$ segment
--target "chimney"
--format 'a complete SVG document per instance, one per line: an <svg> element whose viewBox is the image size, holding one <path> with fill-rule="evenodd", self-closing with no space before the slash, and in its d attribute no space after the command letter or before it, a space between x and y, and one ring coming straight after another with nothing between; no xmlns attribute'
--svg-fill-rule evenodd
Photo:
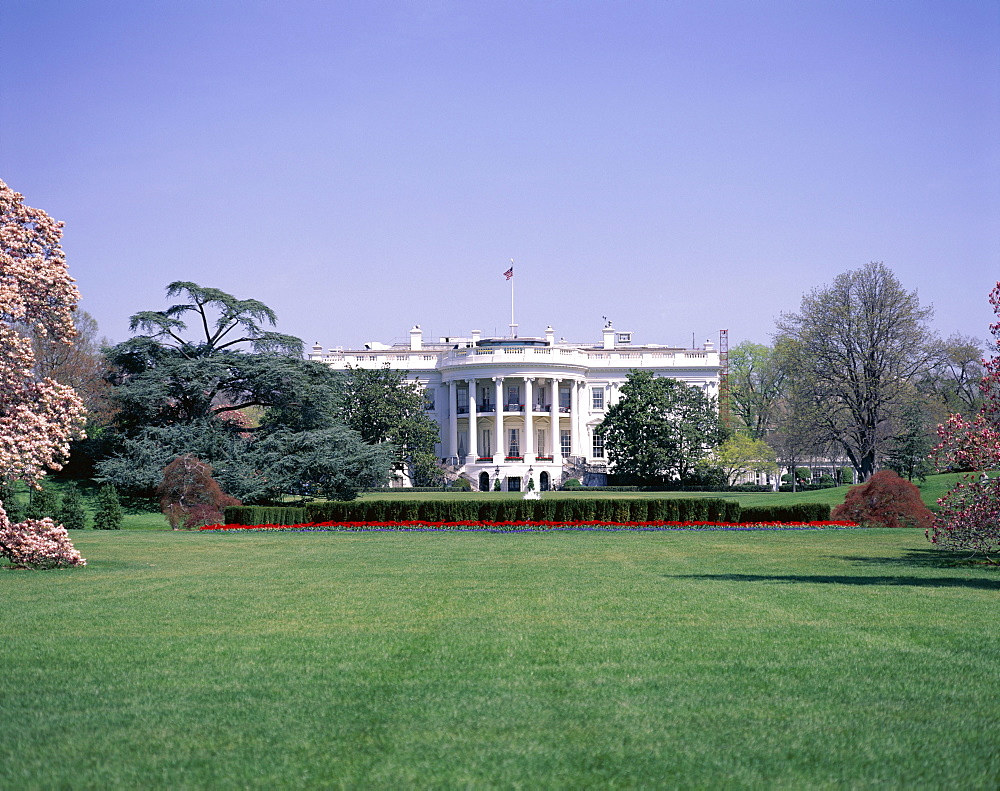
<svg viewBox="0 0 1000 791"><path fill-rule="evenodd" d="M545 331L545 338L547 346L553 346L555 342L554 339L554 331L550 324Z"/></svg>
<svg viewBox="0 0 1000 791"><path fill-rule="evenodd" d="M606 350L612 350L616 347L614 341L615 335L615 331L609 320L603 330L603 348Z"/></svg>
<svg viewBox="0 0 1000 791"><path fill-rule="evenodd" d="M475 329L477 330L472 330L471 334L472 340L472 345L477 346L480 340L481 334L481 330Z"/></svg>
<svg viewBox="0 0 1000 791"><path fill-rule="evenodd" d="M410 350L415 351L422 349L422 331L419 325L415 325L410 331Z"/></svg>

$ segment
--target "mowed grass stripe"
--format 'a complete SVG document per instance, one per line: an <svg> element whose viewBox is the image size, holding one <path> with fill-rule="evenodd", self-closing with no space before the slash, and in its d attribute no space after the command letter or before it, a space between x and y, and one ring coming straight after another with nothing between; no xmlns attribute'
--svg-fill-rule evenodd
<svg viewBox="0 0 1000 791"><path fill-rule="evenodd" d="M929 551L918 530L795 533L216 535L141 531L74 534L89 567L52 573L0 572L6 639L0 648L6 678L0 694L0 787L542 786L817 787L995 787L1000 775L997 686L1000 677L1000 639L994 623L1000 579L991 569L960 566Z"/></svg>

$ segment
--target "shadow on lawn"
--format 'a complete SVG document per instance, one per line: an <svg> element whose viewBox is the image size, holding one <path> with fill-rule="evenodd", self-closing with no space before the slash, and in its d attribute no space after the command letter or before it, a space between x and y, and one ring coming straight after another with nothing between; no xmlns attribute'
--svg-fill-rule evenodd
<svg viewBox="0 0 1000 791"><path fill-rule="evenodd" d="M819 583L849 585L898 586L966 588L995 591L1000 591L1000 579L963 578L945 577L879 576L815 575L764 575L742 574L704 574L702 575L667 575L674 578L711 580L737 582Z"/></svg>
<svg viewBox="0 0 1000 791"><path fill-rule="evenodd" d="M982 556L970 556L966 553L949 552L935 549L908 550L901 555L889 556L831 556L831 558L871 566L897 567L946 568L976 568L991 567Z"/></svg>

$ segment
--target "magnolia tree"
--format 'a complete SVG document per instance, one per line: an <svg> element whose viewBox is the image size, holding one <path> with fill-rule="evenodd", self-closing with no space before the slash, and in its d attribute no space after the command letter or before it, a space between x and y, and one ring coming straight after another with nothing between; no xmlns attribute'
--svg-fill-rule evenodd
<svg viewBox="0 0 1000 791"><path fill-rule="evenodd" d="M1000 320L990 326L996 345L997 353L984 363L985 375L980 384L984 402L975 417L968 419L958 414L950 416L946 423L938 427L940 443L933 452L938 468L980 471L975 475L969 475L939 500L940 509L928 536L932 542L943 549L981 553L988 559L1000 551L1000 477L990 476L988 471L1000 469ZM1000 281L989 295L996 315L1000 318Z"/></svg>
<svg viewBox="0 0 1000 791"><path fill-rule="evenodd" d="M46 468L58 470L68 454L70 441L82 434L83 404L72 388L38 375L31 336L69 345L75 333L72 314L80 296L68 271L60 244L62 223L56 222L43 211L25 206L22 197L0 180L0 477L8 481L21 480L36 486ZM85 564L70 542L66 530L49 519L29 520L11 525L0 502L0 554L18 567L41 568Z"/></svg>

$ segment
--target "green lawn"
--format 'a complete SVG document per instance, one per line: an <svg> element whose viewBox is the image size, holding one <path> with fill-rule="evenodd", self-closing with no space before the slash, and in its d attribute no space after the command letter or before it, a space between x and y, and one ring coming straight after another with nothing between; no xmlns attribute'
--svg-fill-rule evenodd
<svg viewBox="0 0 1000 791"><path fill-rule="evenodd" d="M209 534L127 530L73 534L89 566L57 572L0 571L0 618L6 638L0 645L0 788L399 787L996 788L1000 779L1000 634L996 621L1000 572L934 553L920 531L697 532L605 534Z"/></svg>

